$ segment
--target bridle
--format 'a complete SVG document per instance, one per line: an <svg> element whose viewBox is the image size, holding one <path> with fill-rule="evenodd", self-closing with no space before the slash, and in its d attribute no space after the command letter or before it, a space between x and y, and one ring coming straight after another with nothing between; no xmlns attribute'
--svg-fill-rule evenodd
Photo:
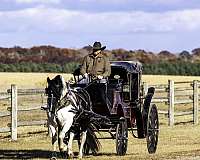
<svg viewBox="0 0 200 160"><path fill-rule="evenodd" d="M70 104L75 108L77 109L77 103L75 95L72 94L73 91L70 89L69 85L67 85L68 89L68 90L62 98L61 95L61 89L60 85L56 85L54 82L50 81L48 82L49 84L47 88L46 86L45 92L48 96L49 100L50 98L51 108L50 106L49 111L56 113L56 111L60 110L60 109L69 105ZM54 104L53 103L54 101ZM54 106L54 109L53 107Z"/></svg>

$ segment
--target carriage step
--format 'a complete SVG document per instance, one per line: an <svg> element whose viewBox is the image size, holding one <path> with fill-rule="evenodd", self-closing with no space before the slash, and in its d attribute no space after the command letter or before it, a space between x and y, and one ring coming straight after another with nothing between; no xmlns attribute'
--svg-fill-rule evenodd
<svg viewBox="0 0 200 160"><path fill-rule="evenodd" d="M121 117L109 117L110 121L113 122L118 122L120 118Z"/></svg>

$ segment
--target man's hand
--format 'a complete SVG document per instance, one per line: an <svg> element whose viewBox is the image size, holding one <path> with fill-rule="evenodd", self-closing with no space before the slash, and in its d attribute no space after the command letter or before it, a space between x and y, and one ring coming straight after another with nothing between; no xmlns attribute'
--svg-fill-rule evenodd
<svg viewBox="0 0 200 160"><path fill-rule="evenodd" d="M98 75L97 78L99 79L103 79L103 76L102 75Z"/></svg>

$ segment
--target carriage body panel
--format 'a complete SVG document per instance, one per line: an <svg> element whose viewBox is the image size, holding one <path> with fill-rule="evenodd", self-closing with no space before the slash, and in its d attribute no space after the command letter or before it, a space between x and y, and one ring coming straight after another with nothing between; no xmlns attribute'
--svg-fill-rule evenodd
<svg viewBox="0 0 200 160"><path fill-rule="evenodd" d="M119 105L122 107L124 115L127 118L131 118L132 111L136 108L140 108L141 107L138 102L140 101L140 87L141 81L142 65L138 62L127 62L121 61L123 62L115 62L111 63L111 74L108 79L109 85L108 83L108 88L112 89L113 83L117 83L116 86L118 85L119 90L114 87L113 95L114 97L113 99L117 101L113 105L112 115L113 113L117 114L117 110ZM118 76L118 80L114 78Z"/></svg>

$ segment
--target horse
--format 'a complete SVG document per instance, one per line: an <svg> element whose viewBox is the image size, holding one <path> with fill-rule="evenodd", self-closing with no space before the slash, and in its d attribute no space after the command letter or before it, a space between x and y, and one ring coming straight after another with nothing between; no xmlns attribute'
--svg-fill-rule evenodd
<svg viewBox="0 0 200 160"><path fill-rule="evenodd" d="M58 140L59 149L62 154L67 153L67 156L73 157L72 142L75 136L75 135L79 135L79 153L78 157L81 158L83 157L83 153L89 153L90 149L94 155L99 151L101 145L94 131L98 131L99 120L104 117L99 116L91 111L91 105L88 92L83 90L79 91L76 88L72 89L69 84L65 82L64 78L60 74L51 80L48 76L47 81L47 86L45 90L48 97L47 100L47 105L46 110L47 112L48 124L52 139L53 152L52 159L55 158L56 148L56 141Z"/></svg>

